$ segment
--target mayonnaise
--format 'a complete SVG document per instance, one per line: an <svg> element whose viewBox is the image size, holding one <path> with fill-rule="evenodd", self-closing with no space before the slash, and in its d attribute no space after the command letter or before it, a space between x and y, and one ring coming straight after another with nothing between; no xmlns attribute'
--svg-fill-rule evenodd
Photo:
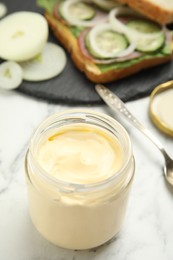
<svg viewBox="0 0 173 260"><path fill-rule="evenodd" d="M154 96L153 100L152 101L152 110L155 115L167 126L172 129L173 129L173 89L169 88L171 89L166 89L166 90L161 92Z"/></svg>
<svg viewBox="0 0 173 260"><path fill-rule="evenodd" d="M111 118L105 115L94 112L82 110L72 110L67 112L55 115L49 118L39 126L31 140L28 152L26 158L26 175L28 187L29 203L29 209L32 220L38 231L46 238L50 241L59 246L70 249L86 249L98 246L109 240L119 232L124 218L129 191L134 173L134 162L129 138L127 133L124 128Z"/></svg>
<svg viewBox="0 0 173 260"><path fill-rule="evenodd" d="M99 182L106 179L110 177L114 174L121 168L123 161L123 155L122 149L119 143L115 138L115 137L108 132L101 130L97 127L90 126L85 124L81 124L77 125L72 125L61 128L57 133L52 136L50 136L43 141L38 150L38 157L37 159L42 168L48 173L58 179L64 181L75 183L86 184Z"/></svg>

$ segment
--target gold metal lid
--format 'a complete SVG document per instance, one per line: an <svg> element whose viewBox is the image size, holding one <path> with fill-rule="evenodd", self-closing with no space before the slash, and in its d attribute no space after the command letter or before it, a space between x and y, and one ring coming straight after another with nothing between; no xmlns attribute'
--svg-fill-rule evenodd
<svg viewBox="0 0 173 260"><path fill-rule="evenodd" d="M149 114L152 121L161 131L168 135L173 137L173 95L169 95L172 93L173 89L173 80L166 82L157 86L153 91L150 96L149 110ZM162 92L162 97L161 95Z"/></svg>

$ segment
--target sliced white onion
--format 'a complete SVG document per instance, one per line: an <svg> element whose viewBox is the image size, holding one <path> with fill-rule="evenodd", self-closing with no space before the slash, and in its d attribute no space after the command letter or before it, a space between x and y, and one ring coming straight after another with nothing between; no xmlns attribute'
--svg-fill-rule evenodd
<svg viewBox="0 0 173 260"><path fill-rule="evenodd" d="M119 32L126 34L126 35L130 40L135 42L139 40L146 39L146 38L149 39L153 40L157 38L158 37L160 37L163 32L163 27L161 31L154 33L148 33L138 32L137 30L130 28L129 28L124 24L116 17L119 15L133 15L142 17L138 14L136 12L132 10L127 7L120 7L112 10L109 15L109 21L113 28Z"/></svg>
<svg viewBox="0 0 173 260"><path fill-rule="evenodd" d="M6 5L1 2L0 3L0 18L1 18L6 15L7 11L7 9Z"/></svg>
<svg viewBox="0 0 173 260"><path fill-rule="evenodd" d="M134 50L136 46L134 43L130 43L130 45L124 50L117 53L117 52L112 54L105 52L99 48L97 42L96 43L96 38L99 33L103 31L109 30L113 31L112 26L110 24L106 23L102 24L100 24L92 28L89 33L89 40L93 50L100 56L105 58L109 58L122 57L126 56L132 53Z"/></svg>
<svg viewBox="0 0 173 260"><path fill-rule="evenodd" d="M21 11L22 12L17 12L9 15L4 18L0 21L0 57L6 60L21 61L30 59L37 55L43 48L48 36L48 25L46 20L41 14L33 12L29 12Z"/></svg>
<svg viewBox="0 0 173 260"><path fill-rule="evenodd" d="M66 56L65 52L62 47L58 46L57 44L51 43L46 43L46 44L41 54L39 55L35 58L31 60L24 62L20 63L21 66L23 70L23 77L25 80L32 81L40 81L49 79L54 77L60 74L63 70L66 64Z"/></svg>
<svg viewBox="0 0 173 260"><path fill-rule="evenodd" d="M22 69L19 64L15 63L17 62L8 61L7 62L3 62L0 66L0 88L6 89L11 90L9 89L14 89L20 86L21 83L23 79L23 73Z"/></svg>
<svg viewBox="0 0 173 260"><path fill-rule="evenodd" d="M92 27L96 25L97 23L98 25L98 20L96 19L94 19L86 21L82 20L72 17L72 15L70 13L70 6L79 2L79 0L67 0L63 2L62 1L61 8L62 12L64 17L69 24L71 25L87 27ZM93 1L87 0L83 0L83 2L87 3L91 3ZM106 15L105 17L102 17L101 20L103 21L107 20L107 19Z"/></svg>
<svg viewBox="0 0 173 260"><path fill-rule="evenodd" d="M116 0L93 0L94 3L97 4L97 5L105 10L109 11L113 8L115 8L121 5L120 3L116 2Z"/></svg>

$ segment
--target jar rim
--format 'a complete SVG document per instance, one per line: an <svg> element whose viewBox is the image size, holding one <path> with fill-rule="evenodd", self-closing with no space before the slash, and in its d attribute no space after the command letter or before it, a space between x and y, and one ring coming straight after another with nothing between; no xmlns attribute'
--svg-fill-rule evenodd
<svg viewBox="0 0 173 260"><path fill-rule="evenodd" d="M59 186L61 190L68 192L77 191L81 192L85 191L89 191L97 189L104 187L117 180L123 173L128 167L129 164L132 157L132 147L131 143L130 138L126 130L117 120L110 116L104 113L95 111L88 109L69 109L62 112L55 113L44 120L39 124L36 130L31 137L29 147L26 156L26 169L27 167L27 162L29 158L34 165L35 168L38 169L37 174L47 182L55 186ZM101 181L93 183L85 184L63 181L48 174L40 165L34 157L34 152L35 140L40 133L42 133L45 127L51 127L52 123L57 121L66 116L73 118L75 114L77 120L82 118L84 121L84 123L89 123L88 119L93 117L109 124L110 126L124 137L128 148L126 155L126 159L122 166L120 170L116 171L113 175Z"/></svg>

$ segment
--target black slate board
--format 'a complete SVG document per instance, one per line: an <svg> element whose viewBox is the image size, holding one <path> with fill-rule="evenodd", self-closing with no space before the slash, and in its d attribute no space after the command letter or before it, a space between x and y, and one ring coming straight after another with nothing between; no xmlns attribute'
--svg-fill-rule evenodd
<svg viewBox="0 0 173 260"><path fill-rule="evenodd" d="M83 74L76 69L72 62L70 58L67 53L68 59L67 65L62 74L55 78L47 81L35 83L29 82L24 81L17 91L23 92L28 95L43 99L52 102L57 103L80 104L98 104L102 102L98 95L96 93L94 88L94 84L89 81ZM140 98L149 95L156 85L165 81L173 79L173 62L169 62L169 63L152 68L141 72L122 80L116 81L105 85L111 89L114 92L122 99L126 102L132 100ZM23 10L28 11L34 11L42 13L44 11L36 6L36 0L3 0L8 9L8 13L10 13ZM58 43L50 30L49 37L49 41Z"/></svg>

